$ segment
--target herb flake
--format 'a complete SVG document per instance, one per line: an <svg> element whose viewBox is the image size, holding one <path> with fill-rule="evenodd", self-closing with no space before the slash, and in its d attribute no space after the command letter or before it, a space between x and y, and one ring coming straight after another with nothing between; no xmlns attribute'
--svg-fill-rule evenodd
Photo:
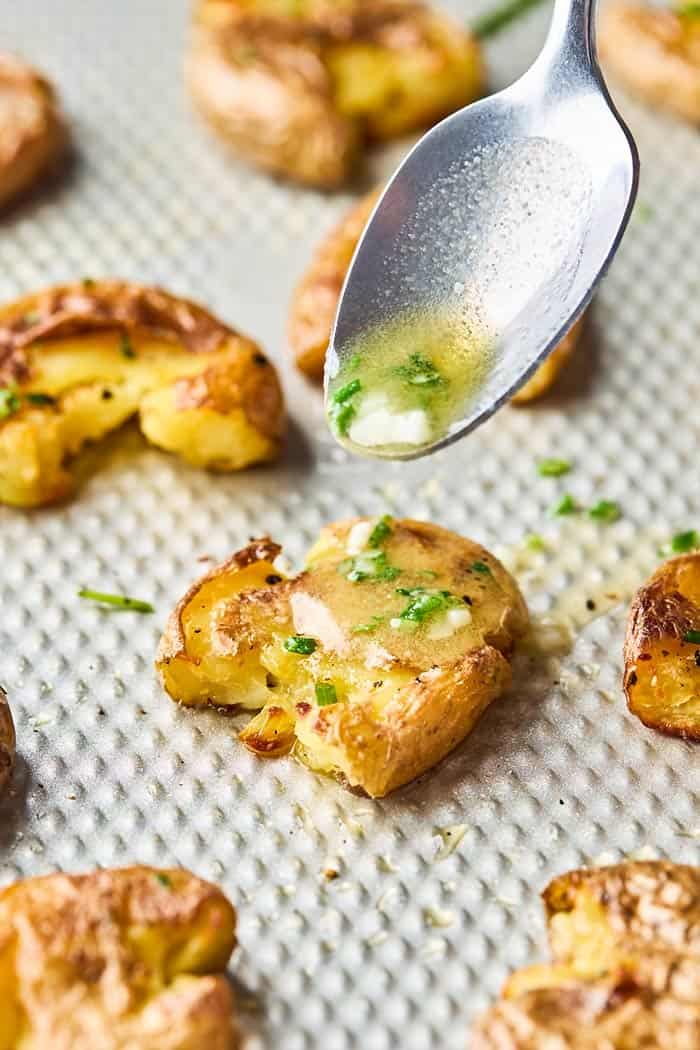
<svg viewBox="0 0 700 1050"><path fill-rule="evenodd" d="M122 332L120 336L119 348L122 355L128 359L133 359L136 357L136 353L134 349L129 336L126 332Z"/></svg>
<svg viewBox="0 0 700 1050"><path fill-rule="evenodd" d="M431 387L444 383L445 379L434 364L419 352L415 352L410 355L407 363L399 366L394 370L396 375L403 379L410 385L420 387Z"/></svg>
<svg viewBox="0 0 700 1050"><path fill-rule="evenodd" d="M696 645L700 645L700 630L688 630L683 636L683 641L689 643Z"/></svg>
<svg viewBox="0 0 700 1050"><path fill-rule="evenodd" d="M28 402L38 406L47 406L56 404L56 398L45 393L37 392L35 393L28 393L25 395Z"/></svg>
<svg viewBox="0 0 700 1050"><path fill-rule="evenodd" d="M380 518L372 530L367 543L368 547L374 549L380 547L391 536L393 531L391 525L393 520L391 516L387 514Z"/></svg>
<svg viewBox="0 0 700 1050"><path fill-rule="evenodd" d="M321 707L333 705L338 703L338 698L335 686L330 682L317 682L315 685L315 695L318 706Z"/></svg>
<svg viewBox="0 0 700 1050"><path fill-rule="evenodd" d="M344 576L352 583L358 583L368 581L392 581L400 575L401 570L389 563L386 553L381 550L368 550L354 557L346 559L339 564L337 570L340 575Z"/></svg>
<svg viewBox="0 0 700 1050"><path fill-rule="evenodd" d="M284 649L288 652L305 656L310 655L316 651L317 644L315 639L311 637L298 635L287 637L283 645Z"/></svg>
<svg viewBox="0 0 700 1050"><path fill-rule="evenodd" d="M7 388L0 388L0 420L10 417L18 411L20 407L20 401L18 396L14 390L6 387Z"/></svg>
<svg viewBox="0 0 700 1050"><path fill-rule="evenodd" d="M616 501L602 500L589 509L588 514L591 519L610 524L615 522L621 518L621 511Z"/></svg>
<svg viewBox="0 0 700 1050"><path fill-rule="evenodd" d="M489 566L485 563L481 561L475 561L470 565L471 570L483 575L491 575L491 570Z"/></svg>
<svg viewBox="0 0 700 1050"><path fill-rule="evenodd" d="M117 595L103 592L99 592L88 588L81 588L77 593L80 598L97 602L101 604L126 611L130 611L142 613L153 613L155 610L154 606L150 603L122 595Z"/></svg>
<svg viewBox="0 0 700 1050"><path fill-rule="evenodd" d="M550 458L539 461L537 468L539 475L543 477L560 477L570 472L572 468L572 464L567 460L555 458Z"/></svg>
<svg viewBox="0 0 700 1050"><path fill-rule="evenodd" d="M670 546L673 553L685 553L690 552L700 547L700 535L697 530L687 530L687 531L675 534L672 539Z"/></svg>
<svg viewBox="0 0 700 1050"><path fill-rule="evenodd" d="M438 590L419 587L415 588L397 588L396 593L408 597L410 601L406 607L399 615L398 619L402 625L418 625L433 617L450 609L463 606L463 600L446 590Z"/></svg>
<svg viewBox="0 0 700 1050"><path fill-rule="evenodd" d="M576 513L578 509L576 502L571 494L567 493L562 496L560 500L551 507L550 513L554 516L564 516Z"/></svg>

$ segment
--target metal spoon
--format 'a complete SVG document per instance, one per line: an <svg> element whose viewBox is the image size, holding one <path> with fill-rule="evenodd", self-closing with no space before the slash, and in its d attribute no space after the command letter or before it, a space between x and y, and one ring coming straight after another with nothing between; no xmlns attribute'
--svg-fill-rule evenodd
<svg viewBox="0 0 700 1050"><path fill-rule="evenodd" d="M452 313L465 320L465 332L488 331L489 356L484 376L453 421L423 444L376 445L352 450L386 458L415 458L454 442L486 420L525 383L586 307L618 248L636 196L640 163L634 141L611 101L597 61L594 22L595 0L555 0L553 19L544 48L532 67L512 86L449 117L424 136L399 167L380 200L358 246L346 280L326 361L325 385L327 406L333 408L331 392L346 373L348 362L388 321Z"/></svg>

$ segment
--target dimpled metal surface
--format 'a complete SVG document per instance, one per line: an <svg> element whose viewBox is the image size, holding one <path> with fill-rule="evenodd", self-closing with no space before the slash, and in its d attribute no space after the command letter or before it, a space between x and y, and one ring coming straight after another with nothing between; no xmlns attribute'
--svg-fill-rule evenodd
<svg viewBox="0 0 700 1050"><path fill-rule="evenodd" d="M136 862L183 865L223 886L240 910L240 948L233 960L248 1048L454 1050L464 1046L469 1020L495 996L506 973L542 951L542 919L537 894L552 875L582 863L656 854L688 862L700 861L697 763L693 747L650 733L626 712L620 685L623 624L630 593L658 562L657 550L675 531L700 526L697 432L700 247L700 140L696 134L615 94L638 139L643 166L639 208L596 302L583 345L555 394L530 409L504 409L479 432L438 457L407 466L349 460L324 429L320 395L294 374L285 357L284 324L289 295L319 237L351 199L286 187L238 165L192 114L180 76L188 15L183 0L0 2L3 43L47 71L59 87L74 131L76 159L65 176L4 216L0 228L0 293L4 300L62 279L109 276L156 282L201 301L261 342L283 371L293 423L286 459L274 468L226 478L209 477L149 448L129 429L108 441L105 456L89 456L79 497L65 507L27 514L0 507L0 677L13 706L20 752L11 796L0 804L0 877L4 884L22 876ZM512 563L536 615L554 620L519 658L510 695L494 705L467 742L431 775L374 804L286 760L260 764L238 744L236 718L178 710L161 691L151 667L159 633L174 602L205 567L202 557L222 558L255 534L273 534L297 564L323 521L387 511L435 520L485 543ZM488 49L495 84L505 84L524 68L541 43L547 15L542 10L502 34ZM81 584L153 601L154 616L104 612L75 596ZM585 508L602 499L618 500L623 517L607 527L580 514L554 519L547 510L567 490ZM538 458L570 458L572 473L556 481L537 475ZM394 147L372 159L373 176L389 170ZM525 552L523 538L542 533L546 551Z"/></svg>

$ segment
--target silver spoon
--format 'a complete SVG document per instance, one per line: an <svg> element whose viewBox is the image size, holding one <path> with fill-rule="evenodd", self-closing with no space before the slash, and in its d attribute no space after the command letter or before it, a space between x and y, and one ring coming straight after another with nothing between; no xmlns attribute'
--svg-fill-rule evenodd
<svg viewBox="0 0 700 1050"><path fill-rule="evenodd" d="M555 0L553 19L544 48L532 67L512 86L449 117L424 136L399 167L380 200L358 246L346 280L326 361L325 387L327 409L340 439L358 452L386 458L414 458L439 449L464 436L488 418L524 384L584 310L618 248L636 196L640 163L634 141L611 101L597 61L594 24L595 0ZM362 351L383 331L388 322L405 320L401 337L409 351L414 320L439 315L459 318L467 338L480 332L481 378L440 432L390 439L386 435L355 442L349 420L363 410L364 392L347 394L353 364L361 377Z"/></svg>

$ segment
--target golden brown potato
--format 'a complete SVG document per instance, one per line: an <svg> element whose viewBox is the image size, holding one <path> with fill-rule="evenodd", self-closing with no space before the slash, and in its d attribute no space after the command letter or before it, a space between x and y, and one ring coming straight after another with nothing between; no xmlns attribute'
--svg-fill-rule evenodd
<svg viewBox="0 0 700 1050"><path fill-rule="evenodd" d="M435 525L384 518L348 521L326 526L309 554L305 571L289 580L274 567L280 548L269 540L258 540L193 585L172 614L158 653L157 666L168 694L182 704L232 706L260 711L240 736L252 751L266 757L292 752L306 764L379 798L431 768L468 734L482 713L508 686L512 647L528 626L527 611L515 581L484 548Z"/></svg>
<svg viewBox="0 0 700 1050"><path fill-rule="evenodd" d="M16 741L13 721L6 694L0 686L0 795L11 777L14 765Z"/></svg>
<svg viewBox="0 0 700 1050"><path fill-rule="evenodd" d="M275 174L320 187L331 188L347 180L368 141L388 139L428 125L473 100L482 90L484 76L478 43L466 29L420 0L199 0L186 74L193 96L202 113L242 156Z"/></svg>
<svg viewBox="0 0 700 1050"><path fill-rule="evenodd" d="M288 337L297 367L314 381L322 381L326 353L343 284L358 242L380 194L376 189L356 203L319 246L315 255L293 296L288 323ZM583 317L574 326L561 343L540 367L535 374L512 399L514 404L523 404L542 396L553 384L578 344L583 326Z"/></svg>
<svg viewBox="0 0 700 1050"><path fill-rule="evenodd" d="M224 972L235 944L235 911L220 890L186 871L133 867L75 876L59 874L19 882L0 892L0 1050L169 1050L233 1050L238 1043L232 1016L232 997Z"/></svg>
<svg viewBox="0 0 700 1050"><path fill-rule="evenodd" d="M619 2L603 9L599 37L601 54L608 69L641 98L655 106L671 111L683 119L696 123L700 122L700 20L696 12L684 14L659 6L643 4L636 5Z"/></svg>
<svg viewBox="0 0 700 1050"><path fill-rule="evenodd" d="M65 464L89 441L96 441L137 414L146 439L198 466L217 471L233 471L277 456L284 427L284 404L276 372L256 344L233 331L199 306L157 290L119 281L88 281L50 289L0 308L0 501L23 507L55 502L70 493L75 481Z"/></svg>
<svg viewBox="0 0 700 1050"><path fill-rule="evenodd" d="M50 168L64 150L67 140L66 128L61 115L56 96L50 84L32 68L14 56L0 52L0 208L26 190Z"/></svg>
<svg viewBox="0 0 700 1050"><path fill-rule="evenodd" d="M637 593L631 607L624 648L624 685L630 710L646 725L669 734L700 741L700 553L692 553L671 560L663 564Z"/></svg>
<svg viewBox="0 0 700 1050"><path fill-rule="evenodd" d="M700 1041L700 869L660 862L629 862L606 868L575 871L553 881L544 893L553 963L531 967L513 975L506 984L502 999L478 1022L470 1044L472 1050L635 1050L697 1050Z"/></svg>

